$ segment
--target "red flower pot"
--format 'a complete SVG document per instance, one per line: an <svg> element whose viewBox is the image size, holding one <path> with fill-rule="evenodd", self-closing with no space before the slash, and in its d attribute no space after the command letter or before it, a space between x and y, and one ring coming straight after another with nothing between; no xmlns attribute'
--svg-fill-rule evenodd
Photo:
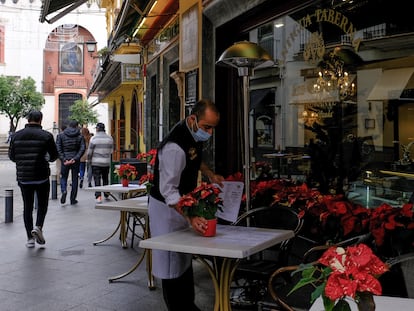
<svg viewBox="0 0 414 311"><path fill-rule="evenodd" d="M125 178L124 177L121 181L123 187L128 187L129 185L129 180Z"/></svg>
<svg viewBox="0 0 414 311"><path fill-rule="evenodd" d="M217 219L209 219L211 220L207 220L207 228L203 236L207 237L211 237L216 235L216 233Z"/></svg>

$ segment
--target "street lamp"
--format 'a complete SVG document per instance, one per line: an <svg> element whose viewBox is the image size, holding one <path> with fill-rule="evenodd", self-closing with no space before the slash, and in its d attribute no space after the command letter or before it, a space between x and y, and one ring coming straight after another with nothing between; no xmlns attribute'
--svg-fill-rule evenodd
<svg viewBox="0 0 414 311"><path fill-rule="evenodd" d="M245 41L237 42L224 51L217 62L217 64L224 64L238 69L238 75L243 78L243 117L244 155L244 172L246 201L246 210L250 210L250 171L251 167L250 158L249 123L249 108L250 104L249 91L249 79L252 74L254 69L272 66L274 63L271 56L261 47L256 43Z"/></svg>
<svg viewBox="0 0 414 311"><path fill-rule="evenodd" d="M97 42L95 41L87 41L85 42L87 50L92 57L93 52L95 52L95 50Z"/></svg>

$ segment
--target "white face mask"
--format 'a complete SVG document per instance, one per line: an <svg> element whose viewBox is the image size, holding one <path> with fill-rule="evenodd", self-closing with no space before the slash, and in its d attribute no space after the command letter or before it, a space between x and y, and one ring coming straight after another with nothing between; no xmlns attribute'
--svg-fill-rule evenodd
<svg viewBox="0 0 414 311"><path fill-rule="evenodd" d="M208 140L211 136L212 135L202 129L198 126L197 117L196 118L196 124L197 130L196 132L192 131L192 134L194 138L197 142L199 141L203 141L203 142Z"/></svg>

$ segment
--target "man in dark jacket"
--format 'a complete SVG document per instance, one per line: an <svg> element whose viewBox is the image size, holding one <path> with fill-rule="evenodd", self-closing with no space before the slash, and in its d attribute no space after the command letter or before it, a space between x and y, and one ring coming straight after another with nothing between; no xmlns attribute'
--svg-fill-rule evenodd
<svg viewBox="0 0 414 311"><path fill-rule="evenodd" d="M66 203L67 187L67 182L70 171L72 183L71 187L70 204L77 204L78 178L80 163L80 159L85 151L85 142L83 137L80 132L77 121L71 121L68 126L62 133L58 134L56 142L58 152L61 163L61 176L60 183L62 196L61 199L61 204Z"/></svg>
<svg viewBox="0 0 414 311"><path fill-rule="evenodd" d="M39 111L31 111L28 116L28 123L25 128L15 133L11 139L8 153L10 160L16 163L16 172L18 184L21 190L24 205L23 214L24 222L28 240L25 245L29 248L35 247L35 239L38 244L45 244L45 240L42 231L45 218L47 213L50 189L50 180L49 182L50 171L49 162L53 162L58 158L58 154L54 139L52 134L42 129L41 123L43 114ZM38 204L36 222L36 227L33 229L33 211L35 194L36 192Z"/></svg>

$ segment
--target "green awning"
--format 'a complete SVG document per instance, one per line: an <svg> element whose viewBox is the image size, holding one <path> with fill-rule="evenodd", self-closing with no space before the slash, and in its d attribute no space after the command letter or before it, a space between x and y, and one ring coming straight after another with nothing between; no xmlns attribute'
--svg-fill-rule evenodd
<svg viewBox="0 0 414 311"><path fill-rule="evenodd" d="M39 21L42 23L47 22L51 24L77 8L89 0L44 0L42 5L41 10ZM48 16L53 13L57 13L51 17Z"/></svg>

